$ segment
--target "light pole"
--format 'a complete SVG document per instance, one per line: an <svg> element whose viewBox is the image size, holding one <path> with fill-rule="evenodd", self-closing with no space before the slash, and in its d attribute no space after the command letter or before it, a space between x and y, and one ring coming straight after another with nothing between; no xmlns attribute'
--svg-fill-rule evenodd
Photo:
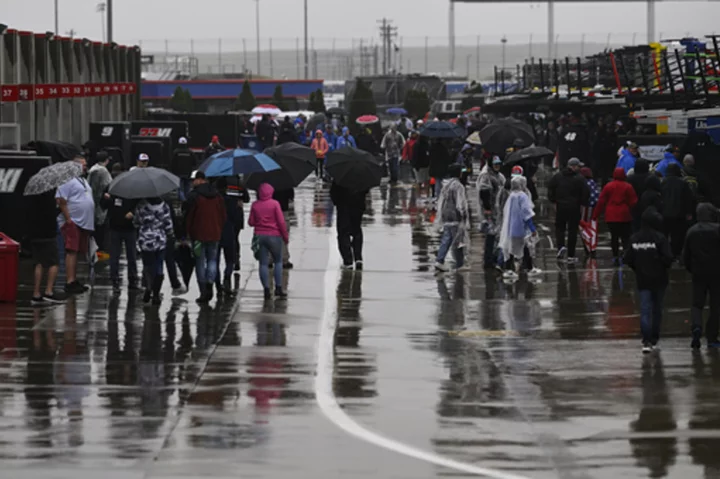
<svg viewBox="0 0 720 479"><path fill-rule="evenodd" d="M112 44L113 40L113 0L106 0L106 10L107 32L107 42Z"/></svg>
<svg viewBox="0 0 720 479"><path fill-rule="evenodd" d="M307 0L304 0L304 77L306 80L309 79L309 62L308 39L308 9Z"/></svg>
<svg viewBox="0 0 720 479"><path fill-rule="evenodd" d="M100 13L101 19L101 23L102 37L104 43L105 41L105 19L104 14L106 10L106 4L104 3L98 3L96 7L96 12Z"/></svg>
<svg viewBox="0 0 720 479"><path fill-rule="evenodd" d="M502 46L502 68L504 72L506 65L506 47L507 39L504 35L501 40Z"/></svg>
<svg viewBox="0 0 720 479"><path fill-rule="evenodd" d="M55 36L59 35L59 0L54 0L54 24Z"/></svg>
<svg viewBox="0 0 720 479"><path fill-rule="evenodd" d="M255 0L256 2L256 35L257 57L257 75L261 75L261 64L260 41L260 19L259 4L259 0Z"/></svg>

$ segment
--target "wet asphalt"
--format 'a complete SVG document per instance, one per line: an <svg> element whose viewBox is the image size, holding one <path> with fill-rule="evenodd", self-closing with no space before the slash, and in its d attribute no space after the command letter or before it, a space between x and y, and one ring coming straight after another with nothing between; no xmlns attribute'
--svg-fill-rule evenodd
<svg viewBox="0 0 720 479"><path fill-rule="evenodd" d="M598 261L571 266L557 264L547 239L540 242L538 266L546 272L537 281L506 284L496 274L481 269L482 235L473 236L474 259L469 273L434 275L432 266L438 242L430 224L432 213L409 185L374 189L365 221L365 271L338 272L329 247L334 230L327 189L310 180L297 189L290 234L293 270L286 272L287 301L265 301L249 246L251 231L243 231L242 272L234 279L238 297L197 307L195 285L185 297L172 299L168 288L160 308L144 308L138 295L114 295L102 266L94 290L57 307L40 309L29 306L30 289L23 285L18 304L0 304L0 478L104 478L394 478L477 477L469 473L399 454L395 449L371 444L375 434L431 455L490 470L490 477L564 478L720 477L720 354L689 350L689 277L679 266L671 271L660 351L646 357L640 353L638 303L632 271L612 268L607 237L603 237ZM366 432L354 437L318 406L316 398L319 330L329 312L334 323L330 389L342 412ZM537 208L546 234L550 232L546 205Z"/></svg>

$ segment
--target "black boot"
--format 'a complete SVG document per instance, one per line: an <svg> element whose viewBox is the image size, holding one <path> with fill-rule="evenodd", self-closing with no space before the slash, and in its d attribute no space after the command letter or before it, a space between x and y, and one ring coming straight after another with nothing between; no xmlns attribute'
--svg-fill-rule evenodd
<svg viewBox="0 0 720 479"><path fill-rule="evenodd" d="M214 293L213 292L213 283L207 283L206 287L207 287L206 293L207 295L207 302L209 303L213 298ZM219 295L218 294L218 299L220 299Z"/></svg>
<svg viewBox="0 0 720 479"><path fill-rule="evenodd" d="M264 288L264 299L266 300L270 300L272 299L272 295L270 289L268 288Z"/></svg>
<svg viewBox="0 0 720 479"><path fill-rule="evenodd" d="M143 284L144 284L144 288L143 301L145 304L149 304L151 300L152 296L152 286L153 285L149 284L151 280L146 279Z"/></svg>
<svg viewBox="0 0 720 479"><path fill-rule="evenodd" d="M152 304L156 305L160 305L161 303L160 291L164 280L164 275L157 275L154 279L152 290Z"/></svg>
<svg viewBox="0 0 720 479"><path fill-rule="evenodd" d="M196 303L201 304L206 304L210 301L209 300L207 296L207 284L202 282L199 286L200 292L200 296L196 299Z"/></svg>
<svg viewBox="0 0 720 479"><path fill-rule="evenodd" d="M281 287L276 287L274 295L276 299L284 299L288 297L287 293L283 291Z"/></svg>

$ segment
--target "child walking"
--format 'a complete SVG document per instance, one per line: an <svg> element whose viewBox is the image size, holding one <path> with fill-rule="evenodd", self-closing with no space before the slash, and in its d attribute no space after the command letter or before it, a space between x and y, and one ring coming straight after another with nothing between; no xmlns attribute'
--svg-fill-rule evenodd
<svg viewBox="0 0 720 479"><path fill-rule="evenodd" d="M656 348L660 334L664 296L668 283L668 270L673 262L673 258L668 240L662 232L662 218L655 208L648 208L641 217L641 229L630 238L630 247L625 253L625 263L635 272L640 302L640 312L642 339L642 354L648 354Z"/></svg>
<svg viewBox="0 0 720 479"><path fill-rule="evenodd" d="M166 247L169 241L174 241L173 234L173 223L169 206L160 198L152 198L141 201L137 207L134 219L135 225L139 228L138 235L138 245L142 254L143 269L146 279L146 288L143 299L145 303L149 303L152 297L152 303L158 306L161 302L160 291L164 279L163 272L163 267Z"/></svg>

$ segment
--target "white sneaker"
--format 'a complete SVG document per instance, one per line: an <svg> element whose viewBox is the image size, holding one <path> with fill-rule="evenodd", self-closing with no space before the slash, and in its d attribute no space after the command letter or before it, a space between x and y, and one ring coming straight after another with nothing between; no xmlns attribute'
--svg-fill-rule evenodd
<svg viewBox="0 0 720 479"><path fill-rule="evenodd" d="M518 275L515 271L509 270L508 270L503 273L503 278L506 279L518 279L519 276Z"/></svg>
<svg viewBox="0 0 720 479"><path fill-rule="evenodd" d="M642 349L642 353L644 354L648 354L652 352L652 347L649 345L643 345Z"/></svg>
<svg viewBox="0 0 720 479"><path fill-rule="evenodd" d="M446 265L442 263L436 262L434 266L435 266L435 270L441 272L447 272L449 269Z"/></svg>
<svg viewBox="0 0 720 479"><path fill-rule="evenodd" d="M342 269L345 270L352 270L354 269L354 265L352 264L343 264Z"/></svg>
<svg viewBox="0 0 720 479"><path fill-rule="evenodd" d="M562 247L558 250L557 255L557 259L560 260L564 259L567 252L567 248L566 247Z"/></svg>
<svg viewBox="0 0 720 479"><path fill-rule="evenodd" d="M188 291L186 287L185 286L181 286L178 288L176 288L172 290L172 296L180 296L186 294Z"/></svg>
<svg viewBox="0 0 720 479"><path fill-rule="evenodd" d="M567 259L567 263L570 264L574 264L578 263L578 258L576 257L568 257Z"/></svg>
<svg viewBox="0 0 720 479"><path fill-rule="evenodd" d="M527 272L528 276L537 276L542 274L543 272L542 270L536 267L531 270Z"/></svg>

